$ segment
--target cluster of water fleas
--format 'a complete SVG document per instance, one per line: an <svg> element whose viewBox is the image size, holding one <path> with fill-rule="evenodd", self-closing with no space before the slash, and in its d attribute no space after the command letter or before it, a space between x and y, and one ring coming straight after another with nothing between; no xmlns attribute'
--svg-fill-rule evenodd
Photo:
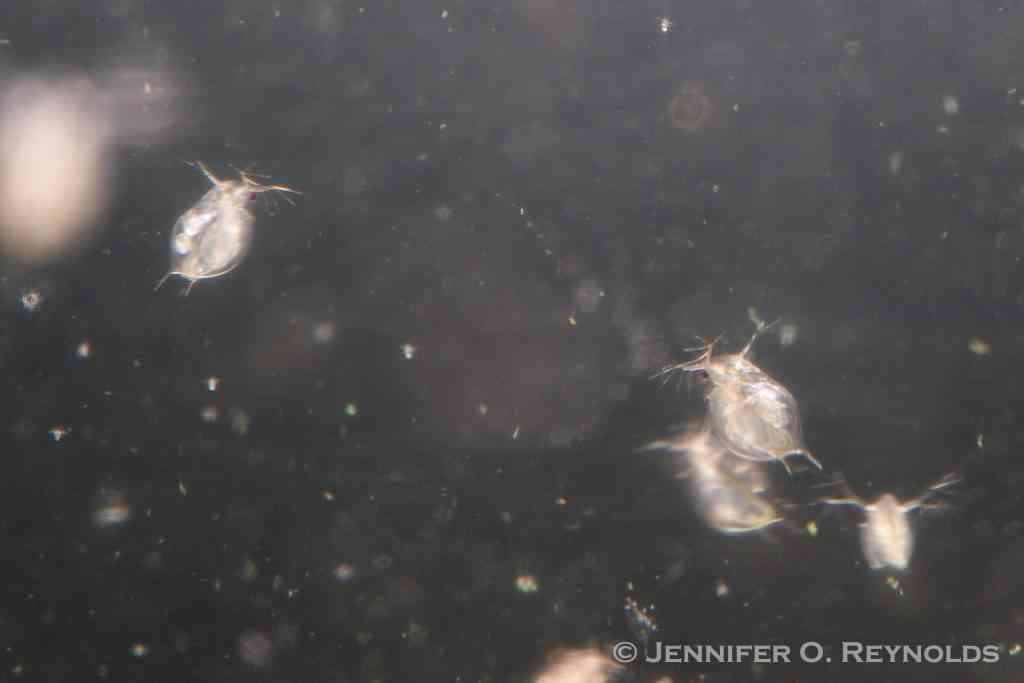
<svg viewBox="0 0 1024 683"><path fill-rule="evenodd" d="M707 415L673 438L653 442L642 449L666 449L681 456L680 478L686 480L696 512L713 530L730 535L754 532L785 521L777 502L770 497L767 467L778 463L791 475L790 460L803 460L821 472L823 466L804 443L798 405L793 393L750 360L750 351L757 337L766 327L763 323L739 353L713 355L718 339L700 348L698 358L665 369L660 374L697 373L705 380ZM902 502L889 492L870 502L855 495L840 475L830 482L839 488L843 496L818 499L815 504L855 506L864 514L860 529L862 551L870 569L900 571L907 570L914 546L910 512L922 508L942 506L925 502L936 493L959 482L959 478L950 474L928 487L919 497Z"/></svg>

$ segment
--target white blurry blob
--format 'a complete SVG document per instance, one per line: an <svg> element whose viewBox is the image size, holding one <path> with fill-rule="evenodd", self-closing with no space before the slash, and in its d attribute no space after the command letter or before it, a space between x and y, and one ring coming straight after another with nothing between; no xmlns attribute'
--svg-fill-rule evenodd
<svg viewBox="0 0 1024 683"><path fill-rule="evenodd" d="M263 668L269 664L273 655L274 645L270 636L260 630L250 629L240 634L237 641L237 651L240 658L249 665L255 668Z"/></svg>
<svg viewBox="0 0 1024 683"><path fill-rule="evenodd" d="M130 520L132 515L132 509L123 493L115 489L105 488L97 492L92 516L95 524L103 529L121 525Z"/></svg>
<svg viewBox="0 0 1024 683"><path fill-rule="evenodd" d="M781 346L785 348L791 346L796 341L798 334L798 328L796 325L787 323L779 327L779 341Z"/></svg>
<svg viewBox="0 0 1024 683"><path fill-rule="evenodd" d="M83 79L56 81L26 79L7 86L0 102L0 244L4 251L23 262L42 262L66 252L84 241L106 203L110 171L107 147L113 133L104 114L99 94L90 81Z"/></svg>
<svg viewBox="0 0 1024 683"><path fill-rule="evenodd" d="M956 116L959 112L960 108L958 99L954 95L948 94L943 97L942 103L943 111L949 116Z"/></svg>
<svg viewBox="0 0 1024 683"><path fill-rule="evenodd" d="M606 683L616 672L621 671L623 667L596 648L581 648L579 649L561 649L554 652L545 666L533 679L533 683Z"/></svg>
<svg viewBox="0 0 1024 683"><path fill-rule="evenodd" d="M109 201L113 145L127 143L151 143L171 127L178 86L170 75L153 69L121 69L91 76L43 75L8 78L0 88L0 249L18 261L30 264L47 263L86 244Z"/></svg>
<svg viewBox="0 0 1024 683"><path fill-rule="evenodd" d="M20 296L19 301L21 307L25 312L30 314L36 312L43 302L45 297L36 289L32 289L25 292Z"/></svg>

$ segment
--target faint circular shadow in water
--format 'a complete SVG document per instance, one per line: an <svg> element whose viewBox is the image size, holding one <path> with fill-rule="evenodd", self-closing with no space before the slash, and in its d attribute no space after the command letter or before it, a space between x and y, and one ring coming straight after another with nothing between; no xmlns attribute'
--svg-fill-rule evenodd
<svg viewBox="0 0 1024 683"><path fill-rule="evenodd" d="M705 93L702 85L689 83L683 85L669 103L669 119L673 127L688 132L696 132L706 127L716 111L715 102Z"/></svg>

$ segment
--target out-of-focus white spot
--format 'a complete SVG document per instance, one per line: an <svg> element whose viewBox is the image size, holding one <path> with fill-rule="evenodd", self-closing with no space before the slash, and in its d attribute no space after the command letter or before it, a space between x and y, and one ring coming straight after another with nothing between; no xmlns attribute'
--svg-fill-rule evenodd
<svg viewBox="0 0 1024 683"><path fill-rule="evenodd" d="M313 329L313 339L315 343L323 345L329 343L334 339L336 332L336 327L334 323L330 321L324 321L316 324Z"/></svg>
<svg viewBox="0 0 1024 683"><path fill-rule="evenodd" d="M888 158L888 167L891 174L896 175L900 173L903 167L904 155L902 151L893 151Z"/></svg>
<svg viewBox="0 0 1024 683"><path fill-rule="evenodd" d="M50 429L48 433L51 439L55 442L60 442L69 434L71 430L63 425L57 425Z"/></svg>
<svg viewBox="0 0 1024 683"><path fill-rule="evenodd" d="M948 135L950 131L949 127L945 124L942 124L936 127L936 133L942 135Z"/></svg>
<svg viewBox="0 0 1024 683"><path fill-rule="evenodd" d="M340 563L334 569L333 574L336 580L340 582L347 582L355 578L357 574L357 571L354 565L347 563Z"/></svg>
<svg viewBox="0 0 1024 683"><path fill-rule="evenodd" d="M566 649L556 650L549 658L545 666L533 679L533 683L607 683L618 672L624 668L595 647L585 649Z"/></svg>
<svg viewBox="0 0 1024 683"><path fill-rule="evenodd" d="M482 403L477 405L477 412L483 416L488 414L489 410L488 405Z"/></svg>
<svg viewBox="0 0 1024 683"><path fill-rule="evenodd" d="M990 344L985 340L978 338L971 338L968 343L968 348L973 355L984 356L989 355L992 351Z"/></svg>
<svg viewBox="0 0 1024 683"><path fill-rule="evenodd" d="M132 515L132 509L121 492L113 489L101 489L96 496L96 503L93 513L93 521L97 526L105 528L119 525L128 521Z"/></svg>
<svg viewBox="0 0 1024 683"><path fill-rule="evenodd" d="M133 644L130 651L133 657L140 658L144 657L149 654L150 648L146 643L138 642Z"/></svg>
<svg viewBox="0 0 1024 683"><path fill-rule="evenodd" d="M665 34L671 31L675 24L669 17L663 17L658 17L658 29L660 33Z"/></svg>
<svg viewBox="0 0 1024 683"><path fill-rule="evenodd" d="M87 359L91 356L92 352L92 348L91 344L88 340L84 340L79 343L76 349L76 354L78 358L83 359Z"/></svg>
<svg viewBox="0 0 1024 683"><path fill-rule="evenodd" d="M40 79L26 79L6 87L0 98L0 247L14 258L27 262L42 262L65 253L83 242L106 204L110 170L107 147L113 133L103 110L100 95L90 81L84 79L48 82Z"/></svg>
<svg viewBox="0 0 1024 683"><path fill-rule="evenodd" d="M959 112L960 108L958 99L954 95L948 94L942 98L942 106L945 113L950 116L956 116Z"/></svg>
<svg viewBox="0 0 1024 683"><path fill-rule="evenodd" d="M451 220L454 214L453 210L448 205L439 205L434 210L435 218L440 222L447 222Z"/></svg>
<svg viewBox="0 0 1024 683"><path fill-rule="evenodd" d="M200 414L200 418L205 422L211 424L217 422L220 417L220 412L218 407L212 404L208 404L201 409Z"/></svg>
<svg viewBox="0 0 1024 683"><path fill-rule="evenodd" d="M796 341L798 333L798 327L794 324L789 323L782 325L779 329L779 337L780 345L784 347L791 346Z"/></svg>
<svg viewBox="0 0 1024 683"><path fill-rule="evenodd" d="M539 581L533 575L524 574L516 577L515 582L516 589L519 593L526 594L536 593L539 589Z"/></svg>
<svg viewBox="0 0 1024 683"><path fill-rule="evenodd" d="M274 650L273 642L269 636L258 630L248 630L239 635L237 642L237 651L240 659L255 668L263 668L269 664Z"/></svg>
<svg viewBox="0 0 1024 683"><path fill-rule="evenodd" d="M220 378L215 376L210 376L204 380L204 384L209 392L216 392L220 383Z"/></svg>
<svg viewBox="0 0 1024 683"><path fill-rule="evenodd" d="M36 312L45 299L39 291L34 289L25 292L20 297L19 302L23 310L29 314Z"/></svg>
<svg viewBox="0 0 1024 683"><path fill-rule="evenodd" d="M716 584L715 592L717 597L722 598L726 597L730 594L731 590L730 588L724 579L720 578Z"/></svg>
<svg viewBox="0 0 1024 683"><path fill-rule="evenodd" d="M401 350L404 358L408 360L412 360L415 356L418 349L415 345L407 342L401 346Z"/></svg>

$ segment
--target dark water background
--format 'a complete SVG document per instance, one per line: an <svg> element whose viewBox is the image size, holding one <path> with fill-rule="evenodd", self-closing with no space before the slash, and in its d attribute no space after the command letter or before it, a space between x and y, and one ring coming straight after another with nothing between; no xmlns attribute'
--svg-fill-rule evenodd
<svg viewBox="0 0 1024 683"><path fill-rule="evenodd" d="M85 72L136 59L179 74L178 115L166 140L120 149L113 207L97 240L73 259L39 270L7 268L0 333L4 416L0 568L0 679L38 681L528 681L553 648L635 640L621 609L627 595L655 605L661 641L698 643L999 643L1005 648L999 665L762 667L632 668L636 680L973 681L1024 681L1024 659L1007 654L1024 636L1023 424L1024 314L1024 8L990 2L726 2L531 0L488 2L13 2L2 10L0 58L7 74L38 68ZM791 346L766 333L755 355L800 401L808 443L832 474L840 470L861 495L913 497L950 470L964 475L947 511L915 517L918 544L900 596L861 560L855 511L819 516L817 538L804 531L824 475L771 473L793 524L746 537L717 535L696 518L670 457L633 450L703 412L699 386L663 386L649 376L705 336L737 349L753 331L748 309L797 331ZM258 207L254 249L239 270L178 297L179 281L150 292L167 267L169 227L208 187L183 161L197 158L225 176L246 165L304 193L292 206ZM25 287L40 287L47 299L33 316L16 306ZM700 93L707 120L687 124L681 95ZM98 524L93 517L114 502L132 511L124 524ZM74 356L83 338L95 349L87 361ZM58 443L47 435L56 424L72 431ZM532 595L516 588L524 575L538 583ZM970 340L985 340L992 353L972 354ZM221 419L199 418L211 404Z"/></svg>

